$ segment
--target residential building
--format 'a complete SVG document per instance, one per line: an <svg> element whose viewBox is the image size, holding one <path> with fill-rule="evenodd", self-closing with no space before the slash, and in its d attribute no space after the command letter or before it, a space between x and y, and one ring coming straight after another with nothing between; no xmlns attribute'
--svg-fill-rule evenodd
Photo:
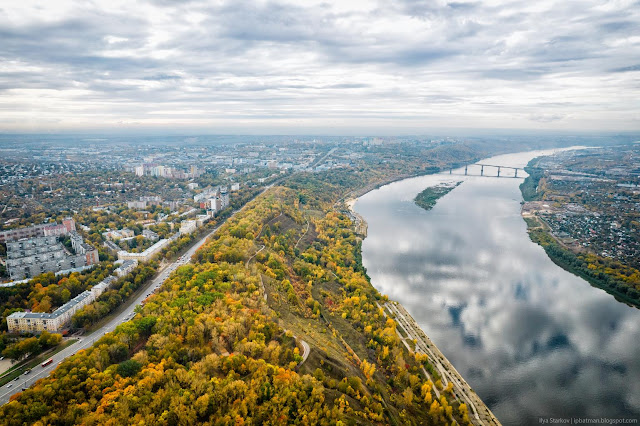
<svg viewBox="0 0 640 426"><path fill-rule="evenodd" d="M226 187L222 187L218 196L221 201L221 210L224 209L229 206L230 201L229 194Z"/></svg>
<svg viewBox="0 0 640 426"><path fill-rule="evenodd" d="M130 253L123 250L118 252L118 260L136 260L140 262L145 262L150 260L158 253L167 245L169 244L170 240L166 239L161 239L153 245L144 251L140 253Z"/></svg>
<svg viewBox="0 0 640 426"><path fill-rule="evenodd" d="M99 262L99 256L98 252L94 247L87 243L83 241L82 237L76 232L71 232L71 238L72 246L76 253L76 256L85 256L85 265L91 265L95 264Z"/></svg>
<svg viewBox="0 0 640 426"><path fill-rule="evenodd" d="M197 227L197 223L196 220L185 220L181 222L180 231L179 229L180 234L186 234L191 233L195 231Z"/></svg>
<svg viewBox="0 0 640 426"><path fill-rule="evenodd" d="M221 187L212 192L209 192L210 197L203 202L201 202L201 208L205 208L213 214L215 214L224 209L228 206L230 201L229 194L226 187Z"/></svg>
<svg viewBox="0 0 640 426"><path fill-rule="evenodd" d="M201 193L194 195L194 202L198 202L206 200L213 197L219 192L219 188L217 187L215 188L209 187L204 189Z"/></svg>
<svg viewBox="0 0 640 426"><path fill-rule="evenodd" d="M122 262L118 268L114 270L114 272L118 277L122 277L128 274L133 271L138 264L138 261L134 259L129 259L122 261Z"/></svg>
<svg viewBox="0 0 640 426"><path fill-rule="evenodd" d="M163 204L163 205L168 207L171 211L177 211L181 203L182 202L176 201L165 201Z"/></svg>
<svg viewBox="0 0 640 426"><path fill-rule="evenodd" d="M109 276L99 283L93 286L90 290L94 298L94 300L108 289L113 282L117 281L117 278L113 276Z"/></svg>
<svg viewBox="0 0 640 426"><path fill-rule="evenodd" d="M111 241L105 241L103 244L105 247L112 251L117 252L121 250L121 248L117 245Z"/></svg>
<svg viewBox="0 0 640 426"><path fill-rule="evenodd" d="M77 254L68 255L56 236L39 237L11 242L7 242L7 269L12 280L20 280L33 277L46 272L56 272L62 270L78 268L98 263L99 259L97 250L90 245L83 242L79 234L73 232L72 237L72 245Z"/></svg>
<svg viewBox="0 0 640 426"><path fill-rule="evenodd" d="M152 241L156 241L159 239L159 235L155 232L148 229L143 229L142 233L143 237Z"/></svg>
<svg viewBox="0 0 640 426"><path fill-rule="evenodd" d="M129 201L131 202L127 202L127 207L131 209L146 209L147 205L148 204L144 201Z"/></svg>
<svg viewBox="0 0 640 426"><path fill-rule="evenodd" d="M120 239L131 238L135 236L134 231L130 229L126 228L119 230L111 230L107 232L104 232L102 235L109 240L116 240Z"/></svg>
<svg viewBox="0 0 640 426"><path fill-rule="evenodd" d="M28 227L9 230L4 231L0 231L0 242L14 241L26 238L31 238L47 236L56 236L65 235L76 230L75 221L71 218L64 219L62 224L53 223L51 224L41 224Z"/></svg>
<svg viewBox="0 0 640 426"><path fill-rule="evenodd" d="M140 199L140 201L144 201L148 203L150 205L157 205L161 203L162 202L162 198L159 196L141 196Z"/></svg>
<svg viewBox="0 0 640 426"><path fill-rule="evenodd" d="M109 287L116 280L112 275L92 288L81 293L62 306L51 313L15 312L7 317L7 325L10 333L40 333L45 330L51 332L59 332L69 323L76 312L85 306L91 303Z"/></svg>
<svg viewBox="0 0 640 426"><path fill-rule="evenodd" d="M211 217L211 216L206 214L204 215L197 215L196 218L196 226L199 227L203 226Z"/></svg>

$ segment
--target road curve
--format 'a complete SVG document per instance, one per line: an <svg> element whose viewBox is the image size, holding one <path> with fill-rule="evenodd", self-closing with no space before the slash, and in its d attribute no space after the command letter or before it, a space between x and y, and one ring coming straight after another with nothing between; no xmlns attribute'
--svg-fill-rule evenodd
<svg viewBox="0 0 640 426"><path fill-rule="evenodd" d="M301 344L303 348L302 360L301 361L298 365L298 367L302 365L307 359L310 353L310 345L305 341L301 339L300 340Z"/></svg>

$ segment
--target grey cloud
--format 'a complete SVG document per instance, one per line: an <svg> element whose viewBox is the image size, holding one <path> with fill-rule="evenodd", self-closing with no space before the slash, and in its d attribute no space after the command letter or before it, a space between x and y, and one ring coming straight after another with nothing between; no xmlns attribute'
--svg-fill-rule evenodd
<svg viewBox="0 0 640 426"><path fill-rule="evenodd" d="M178 80L182 78L182 77L178 75L164 74L157 74L155 75L154 75L142 77L143 80L153 81L174 80Z"/></svg>
<svg viewBox="0 0 640 426"><path fill-rule="evenodd" d="M486 78L517 81L530 80L537 79L549 73L551 69L550 67L537 67L534 66L530 67L522 67L509 69L505 68L493 68L487 69L481 72L481 75Z"/></svg>
<svg viewBox="0 0 640 426"><path fill-rule="evenodd" d="M565 117L564 115L558 114L535 114L530 116L531 120L543 123L547 123L564 119Z"/></svg>
<svg viewBox="0 0 640 426"><path fill-rule="evenodd" d="M433 113L424 109L430 104L482 108L490 115L498 111L494 107L518 103L518 99L486 99L492 91L500 91L502 85L533 94L540 92L543 81L561 73L584 78L598 78L611 73L620 77L619 91L628 91L632 83L626 75L638 70L639 65L629 61L640 53L637 45L625 46L622 40L635 31L638 13L631 7L601 13L590 7L589 0L556 4L548 10L531 13L525 0L490 7L480 2L427 2L412 0L381 2L371 11L339 8L327 3L310 7L278 1L211 4L207 1L147 0L121 12L96 5L80 8L56 21L32 19L8 21L0 11L0 60L16 66L0 72L0 95L15 89L55 89L59 91L80 87L93 93L92 99L114 102L136 102L142 111L182 101L186 109L205 110L204 106L232 102L237 103L236 115L244 116L243 104L257 111L264 105L285 116L296 106L336 104L352 118L377 117L383 112L392 115L395 108L406 104L405 118L417 120ZM577 106L546 101L554 111L525 111L522 116L542 117L544 123L563 121L545 118L574 116L565 110ZM156 8L172 17L171 22L163 21L137 6ZM203 20L190 21L191 14L201 14ZM379 110L363 110L379 106L382 98L386 104ZM476 88L476 82L485 82L485 89ZM158 31L168 34L167 38L157 37ZM345 89L355 96L343 96ZM318 116L329 117L326 113L318 111ZM562 84L572 87L571 79Z"/></svg>
<svg viewBox="0 0 640 426"><path fill-rule="evenodd" d="M612 22L607 22L600 25L600 29L606 32L618 32L622 31L626 32L633 31L637 31L640 26L638 22L628 21L614 21Z"/></svg>
<svg viewBox="0 0 640 426"><path fill-rule="evenodd" d="M476 9L477 8L479 4L474 2L472 3L455 2L451 2L446 5L451 8L460 10L461 9L465 10L469 10Z"/></svg>
<svg viewBox="0 0 640 426"><path fill-rule="evenodd" d="M626 66L624 67L611 69L610 72L618 73L623 72L629 72L640 71L640 64L636 64L634 65Z"/></svg>

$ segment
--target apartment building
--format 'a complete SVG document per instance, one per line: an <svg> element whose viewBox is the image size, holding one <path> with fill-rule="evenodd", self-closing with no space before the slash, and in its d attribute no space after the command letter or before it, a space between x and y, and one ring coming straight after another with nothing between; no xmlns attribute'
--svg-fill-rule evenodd
<svg viewBox="0 0 640 426"><path fill-rule="evenodd" d="M132 253L122 250L118 252L118 260L136 260L140 262L145 262L150 260L158 253L168 244L169 244L170 240L166 239L161 239L141 253Z"/></svg>
<svg viewBox="0 0 640 426"><path fill-rule="evenodd" d="M51 313L15 312L7 317L7 325L10 333L33 333L37 334L43 331L56 332L62 331L68 324L71 320L74 314L85 306L95 301L97 297L104 293L117 278L110 276L101 282L93 286L91 290L87 290L81 293L62 306Z"/></svg>
<svg viewBox="0 0 640 426"><path fill-rule="evenodd" d="M16 241L22 239L49 236L56 236L65 235L76 230L75 221L71 218L64 219L62 224L53 223L36 225L29 227L0 231L0 242L5 243L11 241Z"/></svg>
<svg viewBox="0 0 640 426"><path fill-rule="evenodd" d="M92 265L99 262L98 251L90 245L84 242L79 234L72 232L71 237L72 245L76 253L70 256L59 241L57 236L46 236L7 242L7 269L12 280L20 280L33 277L48 272L57 272L62 270L71 269Z"/></svg>

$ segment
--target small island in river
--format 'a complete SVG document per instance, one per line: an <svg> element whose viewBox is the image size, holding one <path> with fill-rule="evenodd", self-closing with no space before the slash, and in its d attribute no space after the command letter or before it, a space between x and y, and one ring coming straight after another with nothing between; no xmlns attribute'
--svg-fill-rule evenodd
<svg viewBox="0 0 640 426"><path fill-rule="evenodd" d="M438 199L449 193L451 191L456 187L462 183L462 181L454 183L444 183L440 185L427 188L418 194L414 200L417 205L423 208L428 211L434 207Z"/></svg>

